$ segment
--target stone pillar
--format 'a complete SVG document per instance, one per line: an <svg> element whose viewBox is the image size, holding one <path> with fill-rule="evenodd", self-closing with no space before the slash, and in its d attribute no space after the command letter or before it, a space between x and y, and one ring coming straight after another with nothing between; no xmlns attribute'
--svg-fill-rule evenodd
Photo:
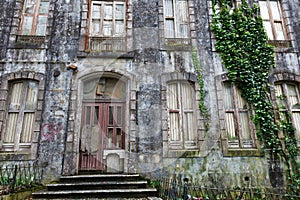
<svg viewBox="0 0 300 200"><path fill-rule="evenodd" d="M19 8L20 10L20 6L16 0L8 0L4 1L1 1L0 14L1 12L0 21L0 60L2 60L5 58L8 45L9 45L10 34L13 35L14 35L14 31L18 28L18 26L12 23L14 15L16 15L15 13ZM0 65L0 72L2 71L2 67Z"/></svg>
<svg viewBox="0 0 300 200"><path fill-rule="evenodd" d="M161 122L160 84L161 67L160 62L161 54L159 50L158 6L158 1L156 0L148 1L150 0L133 0L133 38L134 60L137 67L137 120L138 132L136 136L138 141L137 150L137 168L139 172L146 173L150 172L160 165L161 158L162 145Z"/></svg>
<svg viewBox="0 0 300 200"><path fill-rule="evenodd" d="M66 68L64 64L48 64L48 67L53 69L48 72L48 77L45 95L44 109L43 118L41 126L41 134L39 142L38 159L39 164L44 167L44 182L55 180L62 174L63 165L63 161L65 156L66 132L67 132L68 118L69 101L70 93L70 83L71 71L66 71Z"/></svg>
<svg viewBox="0 0 300 200"><path fill-rule="evenodd" d="M68 0L58 0L50 4L48 23L49 24L47 36L48 40L47 58L48 62L46 72L47 76L43 118L41 126L41 134L39 142L38 159L39 164L45 165L44 182L54 180L63 174L64 165L69 162L64 162L67 157L70 160L71 155L70 150L66 151L67 145L67 134L71 135L73 133L68 132L69 118L68 120L71 89L72 77L73 71L68 69L69 63L73 62L77 55L79 35L80 13L80 1ZM69 173L66 168L65 173ZM75 170L74 169L70 169L69 171Z"/></svg>

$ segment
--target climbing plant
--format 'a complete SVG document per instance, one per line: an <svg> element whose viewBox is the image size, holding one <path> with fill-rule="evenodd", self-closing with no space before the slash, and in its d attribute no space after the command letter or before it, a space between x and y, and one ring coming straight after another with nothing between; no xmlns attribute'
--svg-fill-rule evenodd
<svg viewBox="0 0 300 200"><path fill-rule="evenodd" d="M213 0L213 22L212 26L216 40L216 49L220 56L223 64L227 69L229 78L241 91L242 95L248 102L253 110L253 120L256 126L258 139L262 142L264 149L270 150L271 154L280 157L287 166L287 173L289 192L295 194L299 194L300 185L299 166L296 160L298 153L296 142L294 135L294 129L291 122L288 118L276 121L274 107L270 98L270 87L267 81L271 69L275 67L274 48L267 43L268 38L264 29L262 20L259 14L259 7L254 4L251 8L245 0L237 7L234 6L231 0Z"/></svg>
<svg viewBox="0 0 300 200"><path fill-rule="evenodd" d="M197 50L194 48L192 48L192 59L195 70L197 74L197 79L199 86L199 109L201 114L204 118L204 121L205 131L208 131L209 127L208 119L209 117L208 111L206 106L205 105L205 96L204 83L203 74L197 54Z"/></svg>

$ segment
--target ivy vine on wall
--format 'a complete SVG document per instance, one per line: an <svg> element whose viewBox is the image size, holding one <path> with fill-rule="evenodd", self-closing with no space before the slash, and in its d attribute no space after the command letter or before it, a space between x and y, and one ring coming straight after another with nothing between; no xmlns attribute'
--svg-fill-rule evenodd
<svg viewBox="0 0 300 200"><path fill-rule="evenodd" d="M270 98L270 87L267 81L270 71L275 67L274 50L273 46L267 44L268 38L264 29L262 20L259 14L259 8L257 5L249 6L245 0L237 7L234 7L231 0L213 0L213 9L214 13L212 26L216 40L216 49L220 56L223 64L227 69L229 78L241 91L243 97L247 100L254 112L253 118L257 131L257 136L263 145L264 149L270 150L271 154L280 157L285 164L287 169L287 174L288 188L290 193L299 195L300 187L300 178L299 174L300 169L297 160L298 151L294 134L294 130L290 118L276 120L273 103Z"/></svg>
<svg viewBox="0 0 300 200"><path fill-rule="evenodd" d="M197 75L197 79L199 87L199 107L200 113L203 117L204 118L204 122L205 132L207 132L209 128L209 121L208 123L209 116L207 108L205 105L205 96L204 83L203 74L197 54L197 50L194 48L192 48L192 57L193 65L195 69Z"/></svg>

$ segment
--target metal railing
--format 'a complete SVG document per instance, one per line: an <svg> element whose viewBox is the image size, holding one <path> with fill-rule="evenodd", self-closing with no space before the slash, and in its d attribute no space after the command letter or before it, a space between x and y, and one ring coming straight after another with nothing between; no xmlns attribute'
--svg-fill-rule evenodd
<svg viewBox="0 0 300 200"><path fill-rule="evenodd" d="M188 179L186 178L180 182L168 179L154 180L155 184L153 185L158 189L160 197L165 200L263 200L293 200L300 199L300 196L288 195L286 190L283 188L221 188L205 186L195 185L188 183Z"/></svg>
<svg viewBox="0 0 300 200"><path fill-rule="evenodd" d="M33 45L42 44L45 42L45 36L33 35L17 35L17 43L20 44L29 44Z"/></svg>
<svg viewBox="0 0 300 200"><path fill-rule="evenodd" d="M126 51L126 42L124 37L90 37L89 40L89 49L93 52L122 52Z"/></svg>
<svg viewBox="0 0 300 200"><path fill-rule="evenodd" d="M164 43L165 48L168 49L187 50L190 50L191 48L191 39L189 38L165 38Z"/></svg>
<svg viewBox="0 0 300 200"><path fill-rule="evenodd" d="M7 162L0 163L0 195L3 195L13 193L17 191L35 186L40 184L43 174L43 168L35 163L34 161L16 161L14 162Z"/></svg>

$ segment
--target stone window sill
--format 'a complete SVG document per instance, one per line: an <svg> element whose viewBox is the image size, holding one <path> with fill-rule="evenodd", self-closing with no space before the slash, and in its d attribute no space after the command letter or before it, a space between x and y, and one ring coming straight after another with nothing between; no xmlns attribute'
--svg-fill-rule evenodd
<svg viewBox="0 0 300 200"><path fill-rule="evenodd" d="M25 160L29 160L30 158L30 153L16 152L2 152L4 151L0 152L0 161L12 161Z"/></svg>
<svg viewBox="0 0 300 200"><path fill-rule="evenodd" d="M43 48L45 41L45 36L29 35L17 35L15 47L18 48L18 47L23 48Z"/></svg>
<svg viewBox="0 0 300 200"><path fill-rule="evenodd" d="M198 149L196 150L170 150L166 153L168 154L163 156L165 157L170 158L179 158L200 157L200 153Z"/></svg>
<svg viewBox="0 0 300 200"><path fill-rule="evenodd" d="M164 41L164 48L168 50L190 50L191 48L191 39L189 38L165 38Z"/></svg>
<svg viewBox="0 0 300 200"><path fill-rule="evenodd" d="M224 152L224 156L233 157L255 157L262 156L262 152L258 149L252 148L246 149L242 149L238 148L236 149L228 149L226 150L228 151Z"/></svg>
<svg viewBox="0 0 300 200"><path fill-rule="evenodd" d="M291 48L292 46L291 41L289 40L269 40L268 43L269 44L273 45L274 47L281 48Z"/></svg>

